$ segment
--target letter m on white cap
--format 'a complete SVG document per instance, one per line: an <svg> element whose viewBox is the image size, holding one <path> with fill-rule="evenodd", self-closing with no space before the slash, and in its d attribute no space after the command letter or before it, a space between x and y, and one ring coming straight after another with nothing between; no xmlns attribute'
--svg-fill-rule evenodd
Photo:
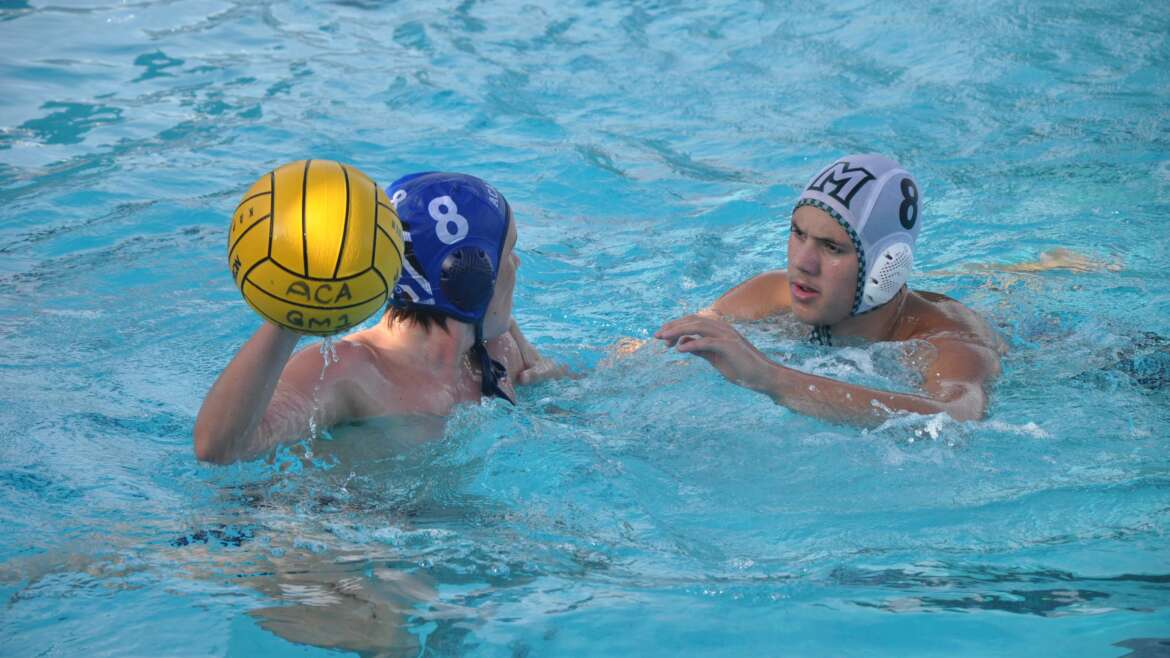
<svg viewBox="0 0 1170 658"><path fill-rule="evenodd" d="M849 207L851 199L870 181L876 179L869 171L860 166L851 168L847 161L838 161L825 170L809 185L808 189L824 193L842 203L845 207Z"/></svg>

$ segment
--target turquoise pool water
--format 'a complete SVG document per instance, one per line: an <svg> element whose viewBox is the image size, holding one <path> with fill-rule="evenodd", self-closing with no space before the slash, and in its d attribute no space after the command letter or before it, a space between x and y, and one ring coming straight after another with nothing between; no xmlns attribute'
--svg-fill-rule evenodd
<svg viewBox="0 0 1170 658"><path fill-rule="evenodd" d="M1159 385L1165 352L1146 332L1170 337L1170 257L1164 237L1170 199L1170 15L1160 3L1087 2L803 3L763 2L114 2L0 2L0 653L13 656L146 655L431 656L1166 656L1170 650L1170 392ZM404 172L437 167L482 175L509 196L520 224L517 318L537 347L585 376L529 389L515 410L497 402L460 410L435 441L414 442L421 428L404 420L340 429L331 440L285 450L275 459L217 469L195 463L190 436L195 412L214 377L259 322L234 290L224 257L228 214L249 182L276 164L310 156L349 161L385 184ZM649 345L622 356L612 346L708 302L754 272L783 266L787 217L798 189L822 163L856 150L890 153L917 174L925 201L915 286L951 295L986 315L1012 346L985 422L902 417L868 432L802 417L724 382L710 367ZM805 369L881 386L908 388L898 346L813 348L782 322L743 326L765 351ZM1026 263L1061 247L1100 263L1081 271L1011 272L983 266Z"/></svg>

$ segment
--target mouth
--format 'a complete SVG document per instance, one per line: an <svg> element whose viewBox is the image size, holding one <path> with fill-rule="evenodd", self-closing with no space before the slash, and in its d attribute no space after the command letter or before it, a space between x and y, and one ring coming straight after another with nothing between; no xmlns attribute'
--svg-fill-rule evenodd
<svg viewBox="0 0 1170 658"><path fill-rule="evenodd" d="M820 295L820 291L813 287L801 282L794 281L790 281L790 289L793 299L798 302L805 303L810 302Z"/></svg>

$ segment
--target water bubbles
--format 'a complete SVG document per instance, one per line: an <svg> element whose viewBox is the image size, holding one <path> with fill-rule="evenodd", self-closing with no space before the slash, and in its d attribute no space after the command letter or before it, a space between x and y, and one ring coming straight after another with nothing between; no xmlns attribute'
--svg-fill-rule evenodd
<svg viewBox="0 0 1170 658"><path fill-rule="evenodd" d="M1029 421L1022 424L1014 424L1009 422L996 420L982 422L981 427L995 431L1024 436L1035 439L1051 439L1052 435L1033 421Z"/></svg>
<svg viewBox="0 0 1170 658"><path fill-rule="evenodd" d="M749 558L735 558L730 561L730 566L738 570L746 570L752 567L756 564L755 561Z"/></svg>
<svg viewBox="0 0 1170 658"><path fill-rule="evenodd" d="M389 527L379 528L373 531L372 536L378 542L392 546L401 547L404 542L404 533L399 527L390 526Z"/></svg>
<svg viewBox="0 0 1170 658"><path fill-rule="evenodd" d="M298 549L305 550L315 554L321 554L328 550L328 546L322 541L300 537L296 537L293 542L293 546Z"/></svg>
<svg viewBox="0 0 1170 658"><path fill-rule="evenodd" d="M324 382L326 373L330 365L339 362L339 356L337 350L337 341L331 336L326 336L319 347L322 358L322 367L319 378L314 387L312 399L312 404L309 415L309 436L314 439L320 438L325 428L319 426L317 419L318 414L322 411L320 401L320 394L321 386Z"/></svg>
<svg viewBox="0 0 1170 658"><path fill-rule="evenodd" d="M323 364L320 377L320 381L324 381L325 374L330 364L339 362L339 358L336 347L337 343L332 336L326 336L323 340L320 346L320 352L322 356Z"/></svg>
<svg viewBox="0 0 1170 658"><path fill-rule="evenodd" d="M924 428L917 433L920 435L924 432L929 435L932 440L937 440L941 434L942 428L948 417L943 414L935 414L928 419Z"/></svg>

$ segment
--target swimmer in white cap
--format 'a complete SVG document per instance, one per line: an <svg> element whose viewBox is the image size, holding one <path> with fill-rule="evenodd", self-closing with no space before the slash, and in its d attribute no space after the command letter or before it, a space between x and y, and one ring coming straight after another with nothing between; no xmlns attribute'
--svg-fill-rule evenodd
<svg viewBox="0 0 1170 658"><path fill-rule="evenodd" d="M983 418L988 402L986 387L999 373L1003 342L975 312L944 295L911 290L906 286L920 224L920 191L912 175L887 157L869 154L842 157L818 173L803 191L793 212L788 243L788 268L759 274L724 294L707 310L666 323L654 335L679 351L703 357L732 382L764 394L793 410L835 420L874 425L891 413L947 414L960 421ZM852 341L924 341L933 347L922 365L922 393L898 393L876 390L798 371L771 361L739 334L727 320L755 320L786 312L811 327L810 340L827 346Z"/></svg>

